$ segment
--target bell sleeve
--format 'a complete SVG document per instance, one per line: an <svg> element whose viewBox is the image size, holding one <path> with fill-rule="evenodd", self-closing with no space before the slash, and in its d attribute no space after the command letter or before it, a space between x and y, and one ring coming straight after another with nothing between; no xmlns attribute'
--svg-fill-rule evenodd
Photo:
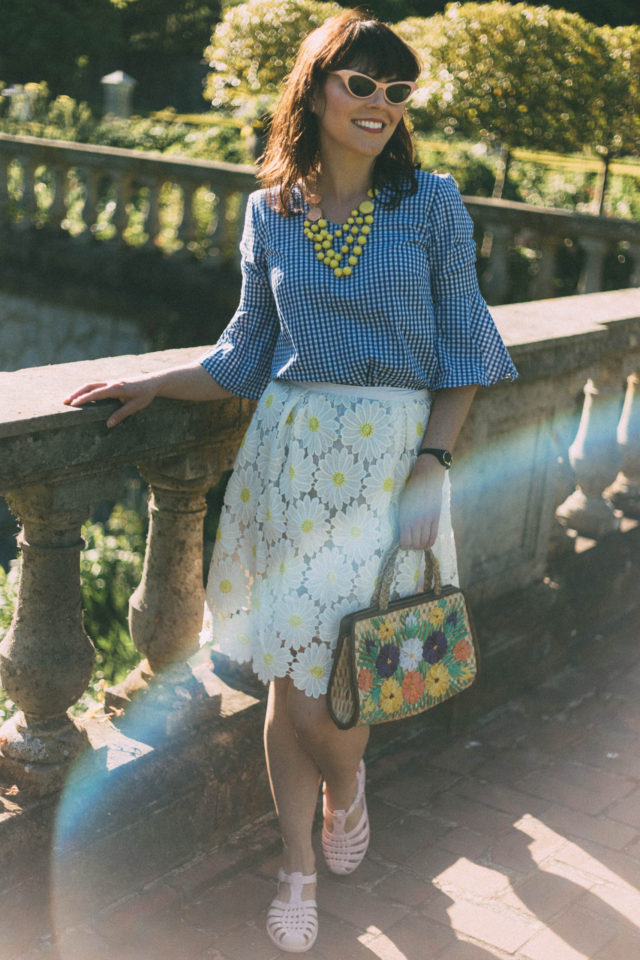
<svg viewBox="0 0 640 960"><path fill-rule="evenodd" d="M435 314L435 347L438 369L434 390L473 384L489 386L503 379L516 379L517 373L479 289L475 266L476 250L473 238L473 222L465 207L453 176L447 175L439 178L439 187L432 205L428 221L429 243L431 254L431 289Z"/></svg>
<svg viewBox="0 0 640 960"><path fill-rule="evenodd" d="M259 399L271 378L272 360L280 329L277 309L269 282L264 243L264 222L259 210L260 192L250 194L246 211L243 235L240 245L242 278L240 302L232 318L214 346L201 360L201 364L213 378L231 393L252 399Z"/></svg>

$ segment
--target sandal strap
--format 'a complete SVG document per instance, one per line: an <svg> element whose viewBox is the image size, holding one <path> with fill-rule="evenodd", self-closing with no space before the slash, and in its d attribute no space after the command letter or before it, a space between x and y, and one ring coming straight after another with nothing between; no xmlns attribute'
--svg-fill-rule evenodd
<svg viewBox="0 0 640 960"><path fill-rule="evenodd" d="M306 875L297 870L292 873L285 873L281 866L278 872L278 883L289 883L293 887L304 887L305 883L318 883L318 873L311 873Z"/></svg>

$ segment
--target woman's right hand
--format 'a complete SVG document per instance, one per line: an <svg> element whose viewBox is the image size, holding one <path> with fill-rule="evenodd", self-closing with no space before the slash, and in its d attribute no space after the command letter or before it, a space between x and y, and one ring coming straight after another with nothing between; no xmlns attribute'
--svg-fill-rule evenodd
<svg viewBox="0 0 640 960"><path fill-rule="evenodd" d="M157 394L158 384L153 376L136 380L107 381L88 383L81 387L64 399L65 404L73 406L79 406L99 400L108 399L117 399L121 402L122 406L113 412L107 421L106 425L111 428L121 422L127 417L149 405Z"/></svg>

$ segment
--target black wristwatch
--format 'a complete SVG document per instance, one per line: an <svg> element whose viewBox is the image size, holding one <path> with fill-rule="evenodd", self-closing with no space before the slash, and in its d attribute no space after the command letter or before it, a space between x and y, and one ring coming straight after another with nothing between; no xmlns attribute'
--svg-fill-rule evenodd
<svg viewBox="0 0 640 960"><path fill-rule="evenodd" d="M425 454L430 454L436 457L436 458L447 470L451 468L453 461L451 453L447 449L433 448L423 448L418 451L418 456Z"/></svg>

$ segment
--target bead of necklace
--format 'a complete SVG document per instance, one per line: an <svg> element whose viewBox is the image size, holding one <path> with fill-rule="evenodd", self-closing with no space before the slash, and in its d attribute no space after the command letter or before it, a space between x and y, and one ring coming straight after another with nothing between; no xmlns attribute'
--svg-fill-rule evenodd
<svg viewBox="0 0 640 960"><path fill-rule="evenodd" d="M353 209L346 221L332 232L327 221L322 214L320 197L313 196L313 204L310 208L304 221L304 236L313 244L317 259L333 272L337 278L350 276L364 250L374 222L375 198L379 191L371 189L367 192L369 199L362 201L357 208Z"/></svg>

